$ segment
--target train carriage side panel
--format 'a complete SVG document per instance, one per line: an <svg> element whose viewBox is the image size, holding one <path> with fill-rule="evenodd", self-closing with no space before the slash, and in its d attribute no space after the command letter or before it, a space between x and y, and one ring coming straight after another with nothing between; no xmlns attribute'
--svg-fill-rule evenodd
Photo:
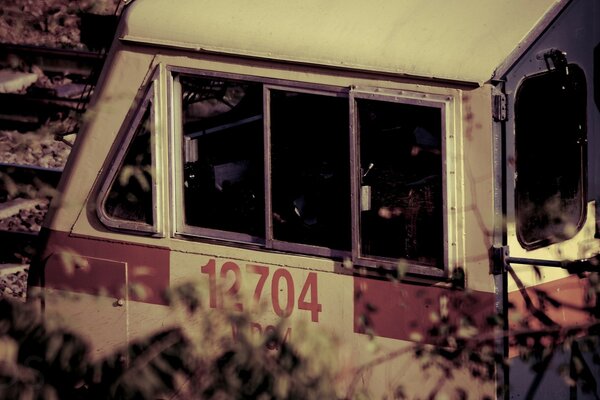
<svg viewBox="0 0 600 400"><path fill-rule="evenodd" d="M97 175L102 171L105 156L113 145L127 115L133 113L132 106L136 97L151 73L151 62L153 55L142 51L129 51L116 44L109 54L106 63L108 67L104 69L95 88L96 92L90 104L90 111L86 116L73 150L61 179L58 190L61 195L60 202L54 202L51 212L45 220L47 229L62 232L70 232L87 199L90 194ZM104 135L85 133L101 131Z"/></svg>
<svg viewBox="0 0 600 400"><path fill-rule="evenodd" d="M385 77L374 80L370 75L336 74L305 67L277 69L263 62L237 60L233 64L230 58L186 56L165 50L163 54L134 56L146 78L138 76L135 81L139 87L111 82L109 89L117 91L122 87L129 87L127 99L135 104L127 118L122 111L124 128L102 116L112 115L112 111L98 110L97 123L89 125L88 141L80 145L80 156L73 161L75 165L93 162L87 157L98 157L93 163L95 168L106 167L100 174L75 169L73 173L86 175L86 179L97 179L95 185L79 185L92 193L80 199L85 199L68 234L54 233L47 251L51 253L62 244L75 252L87 266L80 280L89 282L99 269L110 282L94 281L108 287L103 302L92 304L94 291L83 286L82 302L72 310L71 323L90 337L98 357L117 346L171 323L161 296L163 290L191 279L231 279L239 271L246 292L256 293L260 270L268 277L261 296L271 307L271 316L259 317L253 322L257 332L264 332L276 323L275 317L292 307L290 320L315 323L340 338L350 350L358 366L403 348L406 355L360 373L370 381L369 388L391 393L396 385L417 380L421 373L419 363L413 362L410 353L414 333L426 332L431 323L430 316L442 313L444 298L459 306L452 314L468 312L483 320L485 315L495 312L495 296L486 257L492 221L490 211L474 205L491 203L492 169L490 140L483 132L489 128L490 87L460 90L398 82ZM477 295L474 299L455 302L453 290L445 282L397 283L352 275L352 271L344 269L341 262L323 258L237 247L181 237L168 237L168 227L157 233L134 234L105 227L98 218L96 205L115 156L126 143L120 142L143 109L144 95L150 85L158 85L158 91L164 90L161 81L171 74L166 66L192 70L250 74L309 84L383 86L391 90L406 90L454 98L455 105L448 114L448 135L457 138L448 142L447 154L451 156L448 189L453 209L450 225L456 232L450 245L456 267L467 271L467 286ZM380 349L373 355L369 349L369 338L360 322L371 308L374 304L379 311L371 316ZM142 284L146 296L110 289L120 275L120 285ZM312 287L313 278L318 287L318 305L302 295L302 289ZM165 196L159 218L169 218L171 196ZM475 389L481 394L493 392L493 382ZM448 385L464 386L468 371ZM56 308L64 312L68 303L55 300ZM464 226L477 240L470 240L463 234ZM164 124L155 133L163 136L168 133ZM118 67L127 66L127 51ZM288 295L275 295L279 286ZM431 382L439 381L440 377L432 373ZM310 302L299 309L300 299ZM160 171L165 176L166 166L162 164ZM110 148L110 140L120 144ZM482 161L482 165L476 169L474 163ZM411 391L422 387L409 385ZM463 173L469 177L462 184ZM401 369L406 373L398 374L393 372ZM463 135L463 124L469 127ZM108 328L99 330L98 323ZM105 140L101 147L96 142ZM53 279L62 280L58 274Z"/></svg>
<svg viewBox="0 0 600 400"><path fill-rule="evenodd" d="M119 132L133 112L136 98L151 74L151 62L153 55L142 51L128 51L116 42L108 56L107 61L96 88L96 92L58 187L59 197L54 199L42 231L43 251L38 257L39 263L45 268L33 268L29 281L31 299L36 298L36 285L46 286L42 306L48 319L58 316L66 323L72 325L91 341L95 357L99 357L123 343L128 336L126 301L128 297L125 287L136 280L148 283L148 276L130 280L149 260L161 260L163 269L156 275L156 279L168 280L168 252L159 248L150 248L142 252L133 250L126 243L111 242L104 238L101 229L92 235L92 240L78 237L77 230L73 229L79 216L86 213L89 201L95 202L92 195L97 177L101 176L111 150L119 146ZM159 295L154 295L153 303L164 302ZM75 290L75 300L68 294ZM133 259L125 255L131 253Z"/></svg>
<svg viewBox="0 0 600 400"><path fill-rule="evenodd" d="M489 251L493 244L495 218L494 213L495 207L494 188L498 183L494 174L494 148L492 130L492 108L488 105L492 104L492 85L485 85L480 88L462 92L462 129L458 132L462 133L462 145L463 175L456 190L463 191L464 201L462 208L459 212L461 222L456 226L457 234L463 236L466 247L463 260L466 277L466 287L487 292L491 294L497 291L496 285L490 272Z"/></svg>

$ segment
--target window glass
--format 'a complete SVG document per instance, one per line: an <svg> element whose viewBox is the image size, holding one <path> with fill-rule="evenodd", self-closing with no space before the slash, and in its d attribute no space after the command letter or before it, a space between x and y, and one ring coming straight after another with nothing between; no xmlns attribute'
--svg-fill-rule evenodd
<svg viewBox="0 0 600 400"><path fill-rule="evenodd" d="M121 220L144 223L152 225L154 221L153 210L153 187L151 137L153 128L152 119L152 102L148 101L131 143L128 149L123 162L110 187L104 205L105 212L109 217Z"/></svg>
<svg viewBox="0 0 600 400"><path fill-rule="evenodd" d="M441 110L436 108L366 99L357 99L358 121L360 148L361 183L360 196L360 239L362 255L406 259L430 266L441 266L443 253L442 176L442 139Z"/></svg>
<svg viewBox="0 0 600 400"><path fill-rule="evenodd" d="M271 184L273 220L273 238L277 240L331 248L341 250L351 250L351 237L349 136L349 105L348 98L274 90L270 93L271 124L270 128L271 150Z"/></svg>
<svg viewBox="0 0 600 400"><path fill-rule="evenodd" d="M432 102L413 104L409 98L402 104L395 95L392 102L387 96L278 86L224 77L210 77L180 73L175 76L175 87L181 102L182 150L181 167L183 207L181 228L188 234L263 245L267 248L325 256L350 256L358 263L390 265L400 259L406 259L419 266L443 268L444 234L442 168L442 106ZM356 187L353 180L359 176L360 184Z"/></svg>
<svg viewBox="0 0 600 400"><path fill-rule="evenodd" d="M586 86L584 72L577 65L570 64L565 70L553 70L527 78L523 82L517 92L515 106L516 164L516 192L517 236L522 245L528 249L535 248L572 237L582 225L585 216L586 114Z"/></svg>
<svg viewBox="0 0 600 400"><path fill-rule="evenodd" d="M182 98L184 194L185 223L192 226L251 235L255 237L264 237L264 186L262 85L232 80L181 76Z"/></svg>

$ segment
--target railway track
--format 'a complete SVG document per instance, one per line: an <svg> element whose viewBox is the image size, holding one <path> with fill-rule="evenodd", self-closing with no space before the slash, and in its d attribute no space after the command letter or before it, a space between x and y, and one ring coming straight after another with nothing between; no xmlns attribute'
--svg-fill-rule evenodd
<svg viewBox="0 0 600 400"><path fill-rule="evenodd" d="M61 119L71 112L83 112L105 58L102 52L63 49L43 48L25 45L1 44L0 49L0 69L5 72L18 70L37 75L37 80L29 86L18 91L0 93L0 129L13 129L24 131L38 128L47 121L53 121Z"/></svg>
<svg viewBox="0 0 600 400"><path fill-rule="evenodd" d="M77 122L85 111L105 58L104 52L48 48L25 45L0 44L0 267L8 265L26 265L32 257L40 227L68 156L78 128Z"/></svg>

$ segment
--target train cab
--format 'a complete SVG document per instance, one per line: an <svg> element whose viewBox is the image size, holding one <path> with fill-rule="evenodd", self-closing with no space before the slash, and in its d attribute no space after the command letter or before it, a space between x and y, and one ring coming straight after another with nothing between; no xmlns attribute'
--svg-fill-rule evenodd
<svg viewBox="0 0 600 400"><path fill-rule="evenodd" d="M519 397L537 378L518 357L518 348L512 340L523 328L513 317L532 313L530 294L542 290L558 300L583 299L600 254L600 215L595 206L600 199L600 6L595 0L572 0L427 2L386 0L375 5L362 1L231 2L134 0L124 10L91 103L43 229L44 243L28 277L30 297L47 316L57 315L90 341L96 358L171 323L164 291L190 280L205 282L208 307L219 308L218 287L267 305L252 325L261 334L282 320L289 321L288 340L298 340L291 323L312 325L340 339L339 362L358 373L361 390L372 398L391 396L399 386L411 397L426 397L432 387L451 394L466 386L470 398ZM498 355L515 360L510 370L501 361L488 381L473 380L468 367L446 380L441 372L424 372L410 346L452 346L432 333L440 317L472 324L469 339L486 341ZM547 314L557 326L590 324L586 314L558 310ZM548 380L539 393L572 393L573 388ZM496 314L505 322L492 327L484 325ZM238 303L238 309L251 309L250 303ZM341 398L348 394L348 386L341 385Z"/></svg>

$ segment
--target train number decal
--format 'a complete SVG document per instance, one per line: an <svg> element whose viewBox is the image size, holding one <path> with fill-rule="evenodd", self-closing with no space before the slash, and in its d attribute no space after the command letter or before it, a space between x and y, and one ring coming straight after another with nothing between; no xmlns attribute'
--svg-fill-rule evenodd
<svg viewBox="0 0 600 400"><path fill-rule="evenodd" d="M272 274L269 267L253 264L246 264L245 270L247 274L253 274L259 276L252 297L255 302L260 302L265 292L270 292L270 298L273 312L281 318L288 318L296 309L310 312L312 322L319 322L319 314L322 310L322 306L318 300L318 276L316 272L309 272L298 293L298 284L288 270L284 268L276 268ZM224 292L233 296L237 295L242 287L243 275L239 265L231 261L224 261L218 269L216 259L211 259L208 263L200 268L201 273L208 275L209 285L209 307L215 308L219 307L218 285L230 281L232 276L233 281L224 288ZM240 301L234 305L240 311L244 310L244 305Z"/></svg>

